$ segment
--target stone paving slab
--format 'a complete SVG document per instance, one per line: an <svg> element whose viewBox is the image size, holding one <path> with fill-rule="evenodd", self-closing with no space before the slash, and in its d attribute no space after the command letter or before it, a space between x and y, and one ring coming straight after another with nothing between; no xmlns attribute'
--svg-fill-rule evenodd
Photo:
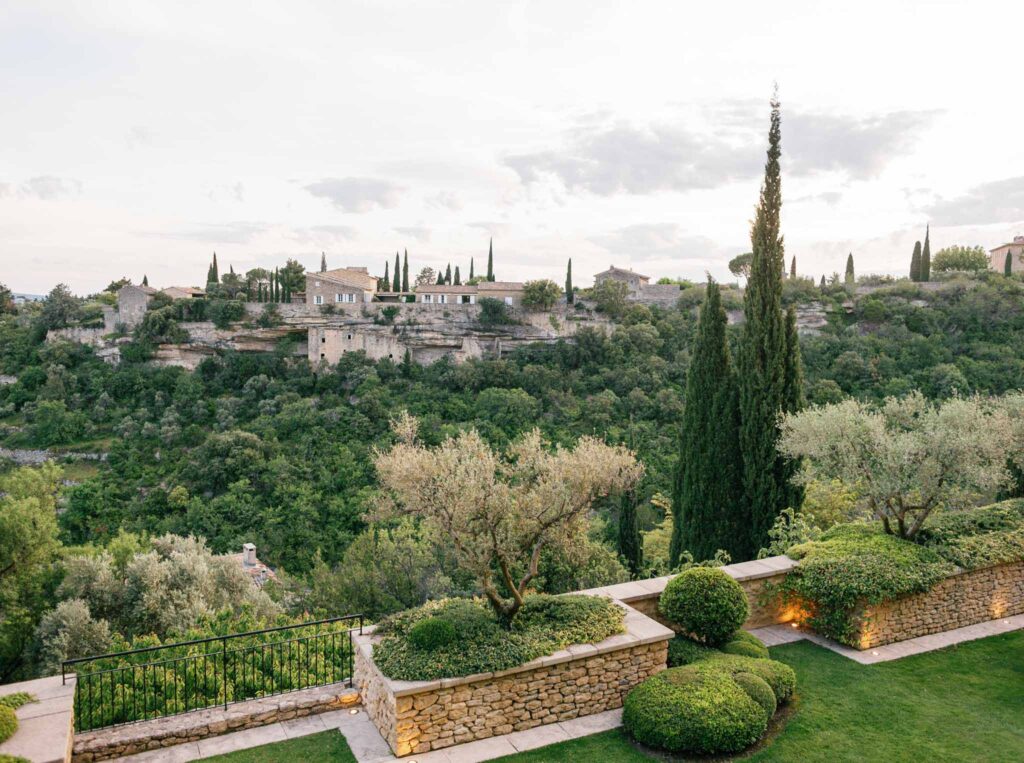
<svg viewBox="0 0 1024 763"><path fill-rule="evenodd" d="M28 759L36 763L62 763L68 759L71 746L73 700L75 681L70 677L65 684L59 675L0 687L0 693L5 695L23 691L32 695L38 701L24 705L15 711L20 727L15 734L0 745L0 753Z"/></svg>

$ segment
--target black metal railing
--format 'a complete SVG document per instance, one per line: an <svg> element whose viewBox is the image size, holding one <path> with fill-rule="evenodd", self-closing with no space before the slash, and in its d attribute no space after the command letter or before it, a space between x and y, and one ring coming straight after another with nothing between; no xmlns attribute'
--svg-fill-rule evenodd
<svg viewBox="0 0 1024 763"><path fill-rule="evenodd" d="M351 685L353 668L353 632L362 633L363 616L354 615L113 653L65 661L61 667L64 682L71 673L76 676L74 704L75 729L79 732L173 715L298 690L342 682Z"/></svg>

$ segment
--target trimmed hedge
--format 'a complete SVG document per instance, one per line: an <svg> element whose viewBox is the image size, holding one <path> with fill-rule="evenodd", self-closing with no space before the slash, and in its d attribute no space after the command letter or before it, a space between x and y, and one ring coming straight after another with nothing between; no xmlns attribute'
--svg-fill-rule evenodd
<svg viewBox="0 0 1024 763"><path fill-rule="evenodd" d="M14 735L18 728L18 722L14 709L6 705L0 705L0 744Z"/></svg>
<svg viewBox="0 0 1024 763"><path fill-rule="evenodd" d="M699 640L711 646L718 646L727 642L746 620L749 614L749 605L743 589L735 580L719 569L706 567L696 567L684 571L669 581L659 599L659 610L668 619Z"/></svg>
<svg viewBox="0 0 1024 763"><path fill-rule="evenodd" d="M733 677L736 682L753 700L759 704L766 713L769 719L774 716L777 709L777 699L772 689L764 679L752 673L736 673Z"/></svg>
<svg viewBox="0 0 1024 763"><path fill-rule="evenodd" d="M796 675L792 668L784 663L770 659L764 659L714 652L706 659L693 664L696 669L712 671L722 670L734 676L740 673L751 673L761 678L771 687L778 703L783 704L791 698L796 689Z"/></svg>
<svg viewBox="0 0 1024 763"><path fill-rule="evenodd" d="M668 669L644 681L632 690L624 703L623 724L628 733L640 743L662 750L706 754L738 752L755 743L766 731L769 717L763 706L753 699L727 671L698 671L698 664Z"/></svg>
<svg viewBox="0 0 1024 763"><path fill-rule="evenodd" d="M510 669L575 643L594 643L623 631L624 610L607 598L579 595L554 596L535 595L527 598L508 630L501 627L488 604L478 600L453 599L430 602L421 607L396 614L382 621L376 631L384 637L374 648L374 661L385 676L402 680L430 680ZM424 625L432 621L448 622L456 634L451 641L434 638L447 628L440 625Z"/></svg>
<svg viewBox="0 0 1024 763"><path fill-rule="evenodd" d="M727 643L721 647L721 651L728 654L734 654L763 659L767 659L769 655L768 649L759 639L748 632L743 630L738 630Z"/></svg>
<svg viewBox="0 0 1024 763"><path fill-rule="evenodd" d="M669 668L684 666L705 658L715 650L684 635L677 635L669 642L667 662Z"/></svg>
<svg viewBox="0 0 1024 763"><path fill-rule="evenodd" d="M454 641L457 636L455 627L450 620L439 617L430 617L415 624L408 632L408 639L417 648L423 650L431 650L446 646Z"/></svg>

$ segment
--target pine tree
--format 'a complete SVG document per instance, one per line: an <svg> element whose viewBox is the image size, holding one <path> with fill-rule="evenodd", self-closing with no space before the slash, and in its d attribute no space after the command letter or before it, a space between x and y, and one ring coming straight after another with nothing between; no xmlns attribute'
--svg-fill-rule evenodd
<svg viewBox="0 0 1024 763"><path fill-rule="evenodd" d="M794 255L791 260L790 275L790 279L796 279L797 275L796 264L796 259Z"/></svg>
<svg viewBox="0 0 1024 763"><path fill-rule="evenodd" d="M148 276L144 274L144 276L142 280L142 285L149 287Z"/></svg>
<svg viewBox="0 0 1024 763"><path fill-rule="evenodd" d="M454 271L453 282L454 285L461 285L460 271L459 266L456 266Z"/></svg>
<svg viewBox="0 0 1024 763"><path fill-rule="evenodd" d="M739 441L743 459L743 508L746 516L735 525L734 560L751 559L768 541L768 531L788 501L784 461L775 446L779 435L778 418L784 406L786 350L785 320L781 306L781 274L784 251L780 228L781 184L779 161L781 153L781 124L779 102L773 98L765 175L752 231L752 261L744 302L745 322L739 349L738 370L741 427Z"/></svg>
<svg viewBox="0 0 1024 763"><path fill-rule="evenodd" d="M930 281L930 270L931 266L930 249L930 225L926 227L926 237L923 246L921 260L921 281L927 282Z"/></svg>
<svg viewBox="0 0 1024 763"><path fill-rule="evenodd" d="M409 292L409 280L408 257L408 252L405 248L404 254L402 272L401 290L404 292Z"/></svg>
<svg viewBox="0 0 1024 763"><path fill-rule="evenodd" d="M574 301L574 294L572 282L572 261L569 257L567 268L565 287L566 300L567 304L572 304Z"/></svg>
<svg viewBox="0 0 1024 763"><path fill-rule="evenodd" d="M393 274L392 288L390 289L394 292L398 292L401 291L401 266L399 253L396 251Z"/></svg>
<svg viewBox="0 0 1024 763"><path fill-rule="evenodd" d="M625 565L634 579L640 576L643 566L643 545L637 515L637 499L635 491L631 489L623 493L621 497L617 533L617 550Z"/></svg>
<svg viewBox="0 0 1024 763"><path fill-rule="evenodd" d="M383 291L388 291L391 285L390 272L390 264L386 259L385 268L385 272L383 277L384 287Z"/></svg>
<svg viewBox="0 0 1024 763"><path fill-rule="evenodd" d="M444 279L444 283L450 285L452 282L452 271L450 263L448 263L445 274Z"/></svg>
<svg viewBox="0 0 1024 763"><path fill-rule="evenodd" d="M796 311L795 306L790 305L786 312L786 349L784 373L783 413L793 413L799 411L805 407L803 364L800 350ZM786 507L799 509L803 502L803 488L792 483L800 464L796 461L788 460L783 462L784 483L787 493Z"/></svg>
<svg viewBox="0 0 1024 763"><path fill-rule="evenodd" d="M472 257L471 258L469 274L469 279L471 282L474 278L474 261Z"/></svg>
<svg viewBox="0 0 1024 763"><path fill-rule="evenodd" d="M923 279L921 278L922 252L921 241L916 241L913 252L910 269L910 279L914 282L919 282Z"/></svg>
<svg viewBox="0 0 1024 763"><path fill-rule="evenodd" d="M855 275L853 255L851 251L848 255L846 263L845 275L844 280L847 285L855 285Z"/></svg>
<svg viewBox="0 0 1024 763"><path fill-rule="evenodd" d="M322 252L321 262L320 267L320 272L327 272L327 266L325 252Z"/></svg>
<svg viewBox="0 0 1024 763"><path fill-rule="evenodd" d="M1012 275L1012 250L1008 250L1004 262L1004 275L1008 277Z"/></svg>
<svg viewBox="0 0 1024 763"><path fill-rule="evenodd" d="M491 282L495 281L493 269L493 238L491 238L489 248L486 281Z"/></svg>
<svg viewBox="0 0 1024 763"><path fill-rule="evenodd" d="M676 568L684 551L690 551L697 560L711 559L717 550L724 549L739 559L748 557L742 512L743 464L739 441L739 403L736 378L732 365L726 334L728 321L722 302L719 285L709 279L704 302L699 316L685 388L685 405L681 430L678 466L673 487L673 532L670 547L670 567Z"/></svg>

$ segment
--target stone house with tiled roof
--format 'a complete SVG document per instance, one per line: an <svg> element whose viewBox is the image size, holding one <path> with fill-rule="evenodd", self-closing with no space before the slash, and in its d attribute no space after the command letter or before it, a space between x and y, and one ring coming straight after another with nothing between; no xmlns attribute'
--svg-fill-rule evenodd
<svg viewBox="0 0 1024 763"><path fill-rule="evenodd" d="M510 306L521 305L524 284L520 282L492 282L482 281L476 284L453 285L449 284L430 284L415 287L416 301L423 304L476 304L481 298L494 298Z"/></svg>
<svg viewBox="0 0 1024 763"><path fill-rule="evenodd" d="M1016 235L1012 242L1003 244L991 250L989 254L989 269L1000 273L1004 272L1007 254L1011 255L1011 273L1015 274L1024 272L1024 236Z"/></svg>
<svg viewBox="0 0 1024 763"><path fill-rule="evenodd" d="M305 303L309 305L320 305L333 304L340 305L372 302L377 291L377 278L369 275L366 268L349 267L319 272L306 273Z"/></svg>

